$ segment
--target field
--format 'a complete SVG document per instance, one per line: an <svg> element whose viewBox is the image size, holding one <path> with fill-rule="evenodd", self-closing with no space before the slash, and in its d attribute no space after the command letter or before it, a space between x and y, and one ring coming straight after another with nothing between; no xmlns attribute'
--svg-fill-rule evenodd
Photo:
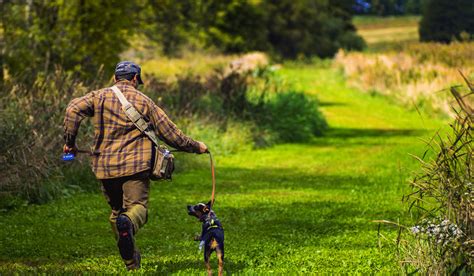
<svg viewBox="0 0 474 276"><path fill-rule="evenodd" d="M279 73L287 82L294 83L296 88L318 97L331 128L327 135L304 144L285 144L266 149L240 152L234 155L216 156L217 178L217 195L215 210L224 225L226 236L226 271L230 273L292 273L296 272L341 273L357 272L361 273L388 272L395 273L399 271L395 249L384 242L378 244L376 219L396 220L403 216L404 208L400 198L407 191L406 180L420 165L407 153L422 154L424 145L420 138L428 138L444 124L440 121L426 118L395 105L381 97L374 97L347 86L340 72L324 65L286 65ZM82 194L40 206L27 206L3 215L0 224L2 230L0 254L0 273L13 272L95 272L124 273L107 221L108 208L102 196L98 193ZM205 156L178 155L179 159L190 158L197 160L203 165L177 175L172 182L154 183L152 189L149 223L138 235L138 245L142 251L143 267L139 272L154 272L172 274L205 273L202 256L192 238L200 230L200 224L185 213L186 204L209 200L211 186ZM385 234L395 235L397 230L384 227Z"/></svg>
<svg viewBox="0 0 474 276"><path fill-rule="evenodd" d="M277 144L264 148L253 149L248 137L252 128L243 121L233 121L228 132L219 132L218 125L186 118L186 129L196 139L223 150L214 155L218 185L214 210L225 228L225 271L229 274L308 274L340 274L359 273L402 274L400 253L395 246L398 228L379 224L374 220L388 220L410 226L414 223L407 214L407 204L401 198L410 191L408 183L420 170L420 163L409 154L422 156L428 148L426 142L438 131L443 137L451 120L448 116L449 101L432 93L463 81L456 70L462 68L472 78L473 42L448 45L417 43L419 16L405 17L355 17L354 24L369 46L365 52L340 52L334 60L316 60L312 63L284 62L275 73L279 82L316 100L330 127L323 136L312 138L309 142ZM126 273L108 223L109 209L97 183L83 184L97 187L91 192L81 192L40 205L26 205L1 213L0 228L0 274L23 273ZM186 205L210 200L211 182L207 156L177 153L178 172L171 182L153 182L151 190L148 224L137 234L137 242L142 254L142 268L135 274L206 274L203 258L193 237L200 232L201 224L194 218L187 215ZM154 50L148 52L139 43L122 57L141 59L144 71L172 81L175 75L193 71L198 75L208 75L211 67L226 64L235 56L185 53L179 58L154 57ZM66 178L91 179L91 174L74 174L72 169ZM217 269L217 260L213 254L213 267ZM379 232L389 239L379 238Z"/></svg>
<svg viewBox="0 0 474 276"><path fill-rule="evenodd" d="M371 51L381 51L391 47L393 44L404 43L410 43L417 42L419 38L418 29L418 24L421 18L418 16L402 16L394 17L396 16L386 17L364 16L360 16L355 18L353 22L357 29L358 34L363 37Z"/></svg>

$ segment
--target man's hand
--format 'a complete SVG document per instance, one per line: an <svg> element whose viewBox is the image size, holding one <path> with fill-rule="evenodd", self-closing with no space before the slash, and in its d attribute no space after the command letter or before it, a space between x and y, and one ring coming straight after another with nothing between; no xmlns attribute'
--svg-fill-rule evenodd
<svg viewBox="0 0 474 276"><path fill-rule="evenodd" d="M63 152L66 153L73 153L71 154L77 155L78 149L76 145L72 147L69 147L65 144L63 147Z"/></svg>
<svg viewBox="0 0 474 276"><path fill-rule="evenodd" d="M199 142L198 140L199 146L199 152L200 154L207 153L209 152L208 148L203 142Z"/></svg>

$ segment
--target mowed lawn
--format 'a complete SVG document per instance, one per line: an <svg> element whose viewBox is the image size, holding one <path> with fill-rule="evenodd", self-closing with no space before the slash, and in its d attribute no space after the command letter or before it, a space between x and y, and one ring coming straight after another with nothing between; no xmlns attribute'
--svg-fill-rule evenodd
<svg viewBox="0 0 474 276"><path fill-rule="evenodd" d="M407 153L422 154L425 148L420 138L429 138L443 123L391 104L384 98L371 96L346 86L342 75L335 68L308 66L286 66L279 73L297 89L318 97L323 111L331 127L326 136L303 144L287 144L225 156L216 156L217 192L215 211L225 227L225 268L228 273L343 273L398 272L396 250L386 242L378 243L377 225L373 220L384 219L396 221L405 217L402 196L408 189L407 181L420 165ZM40 206L29 206L0 216L0 273L19 271L50 272L84 272L120 273L125 272L110 231L108 221L108 207L100 193L79 195ZM190 158L201 161L201 165L190 171L178 174L172 182L154 183L151 194L149 222L138 235L138 244L142 253L142 269L137 273L188 274L205 274L202 253L198 251L198 243L191 240L200 230L200 224L186 213L185 204L207 201L210 197L211 185L206 156L182 155L178 158ZM384 234L394 237L397 230L383 225Z"/></svg>

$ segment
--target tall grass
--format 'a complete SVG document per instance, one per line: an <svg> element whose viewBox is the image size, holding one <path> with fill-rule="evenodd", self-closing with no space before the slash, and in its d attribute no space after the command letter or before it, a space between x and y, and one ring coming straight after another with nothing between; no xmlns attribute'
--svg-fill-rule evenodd
<svg viewBox="0 0 474 276"><path fill-rule="evenodd" d="M77 181L65 179L65 171L69 170L60 160L62 145L62 123L64 110L69 100L73 97L82 95L98 84L92 83L88 88L72 76L58 69L55 73L43 79L41 78L36 79L32 87L27 87L21 84L7 84L3 89L4 95L1 99L0 106L1 113L0 120L0 175L0 208L8 208L18 203L18 198L35 203L41 203L58 196L69 193L73 190L77 190ZM86 134L82 137L87 137L91 132L90 125L85 124L84 128ZM81 170L81 166L77 166L74 170Z"/></svg>
<svg viewBox="0 0 474 276"><path fill-rule="evenodd" d="M406 273L420 272L424 274L442 275L453 274L469 275L473 272L474 248L474 191L473 178L474 174L472 128L473 130L474 113L473 104L474 86L466 79L468 86L467 91L457 87L451 87L451 93L455 100L453 111L456 115L446 139L438 134L428 142L429 149L421 156L415 156L419 161L422 168L420 173L415 176L410 184L413 192L403 197L415 225L410 227L397 224L400 228L396 241L400 254L401 265ZM433 158L426 160L428 150L435 153Z"/></svg>
<svg viewBox="0 0 474 276"><path fill-rule="evenodd" d="M453 108L456 115L455 121L450 125L452 132L445 140L439 137L429 145L438 152L434 160L427 162L419 158L423 168L422 173L415 177L411 185L414 191L405 198L412 212L417 218L417 225L410 229L415 237L415 242L406 246L407 257L405 262L424 272L437 274L464 273L468 274L473 272L474 248L474 187L473 180L474 174L472 129L474 118L473 100L474 86L466 80L469 88L466 93L462 93L459 88L451 88L451 92L456 100L457 108Z"/></svg>
<svg viewBox="0 0 474 276"><path fill-rule="evenodd" d="M434 113L445 115L455 116L451 109L449 94L443 91L446 87L459 84L459 71L463 72L469 76L474 72L474 43L454 43L447 45L432 43L420 43L403 46L399 51L389 51L385 53L360 53L340 51L335 59L335 65L342 68L351 84L365 91L386 96L406 106L422 108Z"/></svg>

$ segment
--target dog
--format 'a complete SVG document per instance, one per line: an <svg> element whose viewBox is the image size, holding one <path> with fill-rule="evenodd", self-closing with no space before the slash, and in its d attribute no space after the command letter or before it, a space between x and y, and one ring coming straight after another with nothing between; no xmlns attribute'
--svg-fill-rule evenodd
<svg viewBox="0 0 474 276"><path fill-rule="evenodd" d="M209 261L210 256L212 252L216 251L217 256L218 260L218 275L221 276L223 272L224 260L224 230L221 223L217 218L215 214L211 209L211 204L210 200L207 204L201 203L194 205L188 205L187 208L189 215L197 217L202 223L202 231L200 236L196 236L194 240L200 240L199 248L202 249L204 246L204 259L208 274L208 275L212 275L211 267Z"/></svg>

